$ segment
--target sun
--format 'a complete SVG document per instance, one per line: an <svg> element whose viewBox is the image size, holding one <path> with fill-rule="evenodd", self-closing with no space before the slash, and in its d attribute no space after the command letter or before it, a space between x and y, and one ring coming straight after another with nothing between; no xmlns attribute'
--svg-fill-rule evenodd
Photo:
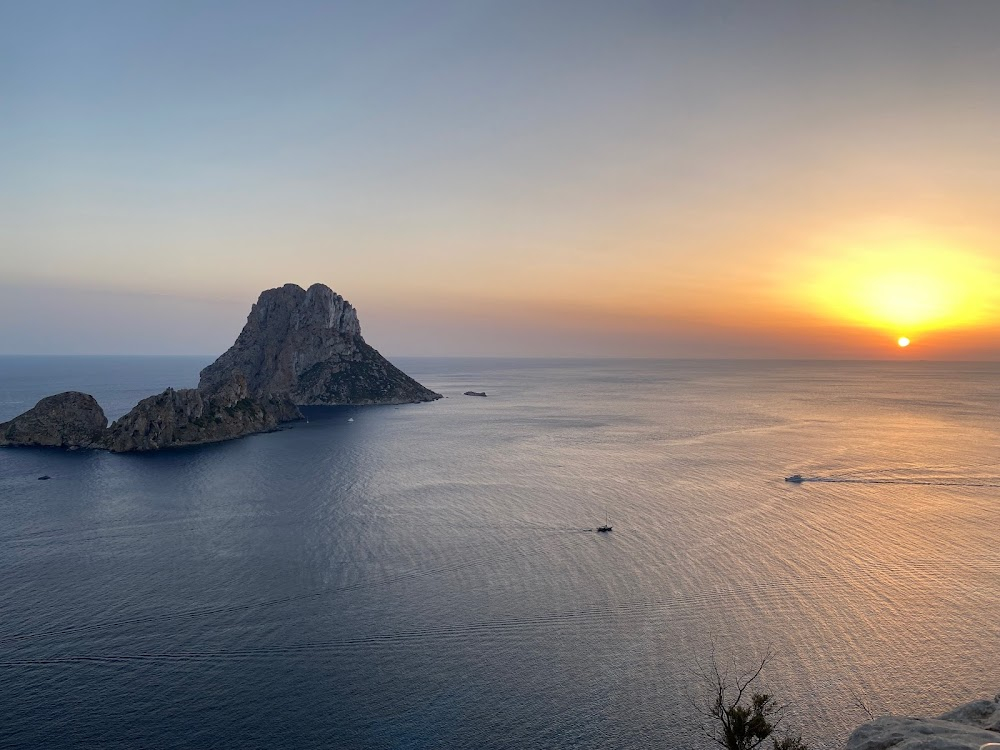
<svg viewBox="0 0 1000 750"><path fill-rule="evenodd" d="M997 306L997 277L992 266L981 256L916 232L873 231L827 241L805 266L797 292L818 312L825 317L885 332L905 330L911 335L931 331L973 328L992 316ZM907 336L897 339L899 347L906 347L911 340Z"/></svg>

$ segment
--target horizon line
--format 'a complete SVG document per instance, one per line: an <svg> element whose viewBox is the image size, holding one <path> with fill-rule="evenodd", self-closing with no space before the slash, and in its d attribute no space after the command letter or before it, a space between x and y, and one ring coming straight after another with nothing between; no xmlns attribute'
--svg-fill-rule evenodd
<svg viewBox="0 0 1000 750"><path fill-rule="evenodd" d="M397 358L434 360L449 359L511 360L532 361L578 361L582 360L629 361L723 362L809 362L832 363L933 363L978 364L1000 363L1000 356L992 359L967 359L889 358L835 358L813 357L749 357L743 356L721 357L624 356L604 355L574 355L556 356L459 354L437 355L393 354L384 356ZM195 353L175 354L153 353L16 353L0 353L0 357L22 358L35 357L92 357L201 358L218 357L222 354Z"/></svg>

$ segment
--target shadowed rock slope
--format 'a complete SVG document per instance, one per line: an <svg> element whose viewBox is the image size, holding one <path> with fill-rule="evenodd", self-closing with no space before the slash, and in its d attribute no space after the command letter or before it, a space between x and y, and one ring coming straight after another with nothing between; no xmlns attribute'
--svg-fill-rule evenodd
<svg viewBox="0 0 1000 750"><path fill-rule="evenodd" d="M431 401L442 397L404 374L363 340L356 310L348 302L324 285L315 283L306 291L293 283L263 292L249 314L247 322L235 344L201 373L199 388L210 388L220 381L237 374L244 377L252 396L285 393L296 405L395 404Z"/></svg>
<svg viewBox="0 0 1000 750"><path fill-rule="evenodd" d="M251 397L242 378L235 377L210 390L169 388L161 394L142 400L127 414L112 424L105 439L105 447L115 452L144 451L223 441L255 433L273 430L281 423L301 418L301 414L291 401L282 396Z"/></svg>
<svg viewBox="0 0 1000 750"><path fill-rule="evenodd" d="M202 372L198 389L170 389L142 401L109 428L103 411L92 395L70 392L44 398L32 409L0 426L0 446L46 446L70 448L104 448L115 452L146 451L227 440L276 428L281 423L302 418L296 404L397 404L430 401L441 397L402 373L363 340L355 308L324 285L316 284L306 290L290 284L261 293L235 345Z"/></svg>

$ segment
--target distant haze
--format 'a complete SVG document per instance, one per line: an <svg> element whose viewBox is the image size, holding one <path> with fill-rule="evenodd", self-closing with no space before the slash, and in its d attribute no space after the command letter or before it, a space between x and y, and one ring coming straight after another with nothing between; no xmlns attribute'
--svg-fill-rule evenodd
<svg viewBox="0 0 1000 750"><path fill-rule="evenodd" d="M0 7L0 353L219 353L232 343L259 291L286 283L325 283L357 306L366 339L383 353L445 355L1000 359L998 303L1000 247L1000 100L996 95L1000 2L876 2L488 2L173 2L7 3ZM913 339L905 352L894 344L900 335Z"/></svg>

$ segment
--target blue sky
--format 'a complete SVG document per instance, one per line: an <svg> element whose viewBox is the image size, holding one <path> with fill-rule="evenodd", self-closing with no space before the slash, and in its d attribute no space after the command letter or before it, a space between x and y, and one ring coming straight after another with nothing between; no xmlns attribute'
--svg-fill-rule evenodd
<svg viewBox="0 0 1000 750"><path fill-rule="evenodd" d="M831 320L808 320L793 331L775 322L806 313L781 284L801 257L831 252L827 239L891 223L980 259L996 256L999 122L994 73L1000 69L1000 3L898 1L877 3L735 2L323 2L10 2L0 7L0 352L213 353L229 346L259 290L287 283L326 283L358 305L366 336L386 353L692 356L867 356L871 353Z"/></svg>

